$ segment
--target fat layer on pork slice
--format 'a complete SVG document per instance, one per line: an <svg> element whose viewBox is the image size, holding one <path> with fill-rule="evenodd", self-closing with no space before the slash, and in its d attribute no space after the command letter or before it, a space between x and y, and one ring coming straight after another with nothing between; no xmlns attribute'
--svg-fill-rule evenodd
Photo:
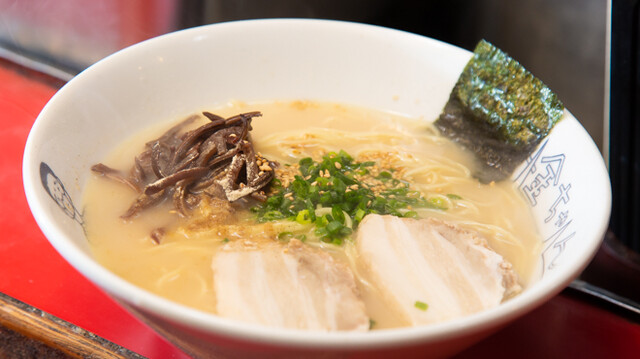
<svg viewBox="0 0 640 359"><path fill-rule="evenodd" d="M304 244L294 238L287 245L278 242L249 245L240 241L226 244L213 258L212 265L214 276L214 286L217 298L216 309L219 316L275 327L329 331L365 331L369 329L369 318L365 311L365 305L359 295L353 274L347 266L337 262L328 254Z"/></svg>
<svg viewBox="0 0 640 359"><path fill-rule="evenodd" d="M510 263L490 248L485 239L476 234L435 219L413 219L369 214L365 217L359 226L356 240L358 252L374 286L379 290L389 308L411 325L441 322L496 306L505 299L521 291L517 276Z"/></svg>

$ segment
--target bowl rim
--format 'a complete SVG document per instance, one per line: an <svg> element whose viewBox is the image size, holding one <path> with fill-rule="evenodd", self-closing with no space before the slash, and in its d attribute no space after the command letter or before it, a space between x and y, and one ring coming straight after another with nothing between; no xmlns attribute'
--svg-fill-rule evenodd
<svg viewBox="0 0 640 359"><path fill-rule="evenodd" d="M100 70L102 64L128 55L134 50L158 44L168 38L193 36L221 29L242 28L248 26L267 26L287 24L318 27L338 27L350 31L382 32L425 39L469 53L465 50L438 40L407 32L378 26L346 21L310 19L259 19L224 22L181 30L156 37L133 45L111 54L78 74L54 95L39 114L28 136L23 157L23 184L28 203L35 220L51 244L76 270L110 295L156 316L215 335L236 338L271 345L277 344L291 347L353 349L372 349L397 345L424 344L446 338L457 337L502 325L535 308L558 293L585 268L595 254L605 233L608 221L603 219L597 234L600 240L592 240L588 249L589 257L574 267L564 269L566 273L550 280L536 283L516 297L494 308L446 322L422 326L377 330L369 332L338 332L306 331L268 327L227 319L173 302L136 286L121 278L104 267L66 238L60 226L47 216L45 208L36 195L39 175L33 171L37 145L35 141L52 108L56 106L58 99L73 89L78 81ZM601 208L604 218L609 218L611 207L610 185L604 196L608 202ZM604 175L609 179L603 164ZM592 142L595 151L600 152Z"/></svg>

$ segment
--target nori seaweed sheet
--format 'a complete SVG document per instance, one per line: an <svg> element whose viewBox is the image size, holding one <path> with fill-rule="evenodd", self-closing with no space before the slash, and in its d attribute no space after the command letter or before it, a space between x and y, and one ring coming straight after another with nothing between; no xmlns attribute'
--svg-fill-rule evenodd
<svg viewBox="0 0 640 359"><path fill-rule="evenodd" d="M451 93L448 101L435 124L442 134L465 147L474 153L481 163L474 175L482 182L498 181L509 177L517 166L529 155L563 115L564 106L553 92L515 60L485 40L481 40L476 47L473 56L465 67Z"/></svg>

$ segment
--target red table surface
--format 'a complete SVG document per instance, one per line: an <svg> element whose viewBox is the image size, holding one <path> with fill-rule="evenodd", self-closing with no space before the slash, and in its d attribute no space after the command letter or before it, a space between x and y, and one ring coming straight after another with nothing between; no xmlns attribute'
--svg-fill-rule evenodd
<svg viewBox="0 0 640 359"><path fill-rule="evenodd" d="M127 312L69 265L50 245L37 226L28 208L22 185L21 165L25 142L32 124L43 107L58 89L5 63L0 62L0 114L2 121L0 132L0 281L0 291L149 358L187 358L184 354ZM470 358L636 358L640 357L640 326L597 306L588 303L567 294L560 294L542 306L480 343L468 349L455 358Z"/></svg>

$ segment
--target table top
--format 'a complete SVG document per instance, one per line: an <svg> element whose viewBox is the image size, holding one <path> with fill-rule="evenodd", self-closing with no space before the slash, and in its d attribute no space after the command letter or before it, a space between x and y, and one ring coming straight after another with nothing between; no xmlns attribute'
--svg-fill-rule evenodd
<svg viewBox="0 0 640 359"><path fill-rule="evenodd" d="M0 198L0 291L41 310L80 327L143 356L151 358L188 358L185 354L130 314L70 266L47 241L30 213L23 190L21 169L24 147L30 128L39 113L61 84L6 62L0 61L0 116L2 120L0 137ZM524 358L635 358L640 352L640 324L565 290L545 304L455 357L459 358L513 357Z"/></svg>

